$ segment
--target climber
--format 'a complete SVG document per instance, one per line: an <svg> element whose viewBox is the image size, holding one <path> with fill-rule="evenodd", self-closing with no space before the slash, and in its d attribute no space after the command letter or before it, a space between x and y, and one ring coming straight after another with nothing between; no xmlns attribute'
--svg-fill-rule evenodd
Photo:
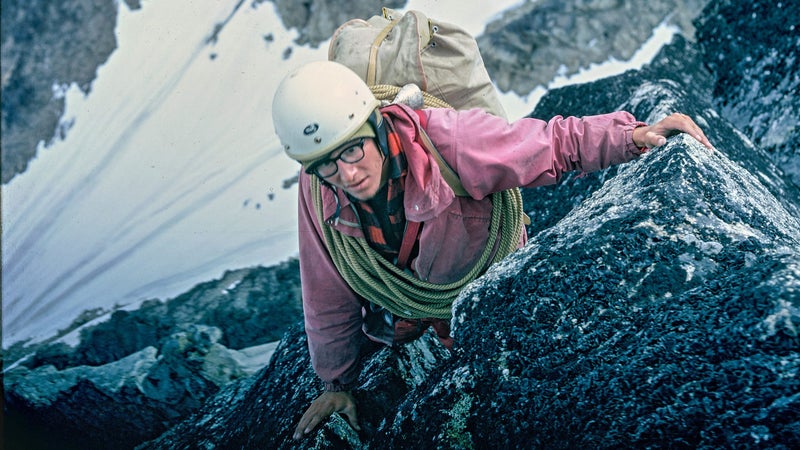
<svg viewBox="0 0 800 450"><path fill-rule="evenodd" d="M686 132L710 149L712 145L691 118L677 112L650 126L637 120L627 111L580 118L558 116L546 121L526 117L511 123L478 109L460 111L443 108L414 109L404 104L382 105L362 79L343 65L326 61L307 64L285 76L273 98L273 124L286 154L303 165L299 180L299 247L305 327L313 368L324 384L324 392L313 401L297 425L293 438L300 439L336 411L343 414L354 429L359 430L355 400L350 392L357 384L360 352L367 341L397 346L417 338L431 327L442 344L452 349L449 318L452 300L464 284L484 272L491 263L527 242L517 203L498 194L519 187L533 187L557 183L566 171L591 172L635 159L653 147L664 145L667 137ZM441 167L446 164L458 177L454 183ZM435 150L424 142L428 136Z"/></svg>

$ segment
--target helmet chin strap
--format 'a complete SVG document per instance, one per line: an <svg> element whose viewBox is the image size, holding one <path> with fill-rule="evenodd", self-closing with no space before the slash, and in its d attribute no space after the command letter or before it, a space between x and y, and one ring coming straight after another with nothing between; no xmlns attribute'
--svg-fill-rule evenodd
<svg viewBox="0 0 800 450"><path fill-rule="evenodd" d="M333 215L327 220L331 223L337 223L341 212L341 205L338 194L338 190L336 186L321 178L316 175L310 175L313 177L317 178L322 186L327 188L331 190L336 204L336 209Z"/></svg>
<svg viewBox="0 0 800 450"><path fill-rule="evenodd" d="M383 157L386 158L389 154L387 133L386 131L385 120L381 117L379 109L369 116L368 121L374 130L376 135L376 141Z"/></svg>

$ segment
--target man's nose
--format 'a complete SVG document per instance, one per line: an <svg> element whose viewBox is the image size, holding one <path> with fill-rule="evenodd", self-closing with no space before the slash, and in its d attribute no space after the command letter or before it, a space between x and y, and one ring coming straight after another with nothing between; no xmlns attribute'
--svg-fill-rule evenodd
<svg viewBox="0 0 800 450"><path fill-rule="evenodd" d="M344 180L351 180L354 176L358 170L355 164L347 163L341 160L339 160L336 162L338 166L338 170Z"/></svg>

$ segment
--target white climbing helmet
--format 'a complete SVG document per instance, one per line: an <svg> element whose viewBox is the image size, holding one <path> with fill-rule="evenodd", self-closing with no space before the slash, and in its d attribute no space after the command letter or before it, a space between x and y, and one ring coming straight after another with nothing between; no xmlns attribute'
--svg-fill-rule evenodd
<svg viewBox="0 0 800 450"><path fill-rule="evenodd" d="M310 163L332 151L349 140L359 131L380 104L364 81L350 69L339 63L328 61L319 61L307 64L289 73L280 83L273 99L272 111L274 128L287 155L302 163Z"/></svg>

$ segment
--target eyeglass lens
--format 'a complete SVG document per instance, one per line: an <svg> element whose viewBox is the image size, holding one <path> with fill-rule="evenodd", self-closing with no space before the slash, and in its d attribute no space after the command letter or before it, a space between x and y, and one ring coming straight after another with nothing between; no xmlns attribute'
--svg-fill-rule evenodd
<svg viewBox="0 0 800 450"><path fill-rule="evenodd" d="M327 178L332 176L338 172L338 166L337 161L341 160L342 161L349 164L353 164L359 162L364 156L364 151L363 146L364 140L362 139L356 144L344 150L336 156L331 158L326 161L319 164L313 168L317 175L323 178Z"/></svg>

